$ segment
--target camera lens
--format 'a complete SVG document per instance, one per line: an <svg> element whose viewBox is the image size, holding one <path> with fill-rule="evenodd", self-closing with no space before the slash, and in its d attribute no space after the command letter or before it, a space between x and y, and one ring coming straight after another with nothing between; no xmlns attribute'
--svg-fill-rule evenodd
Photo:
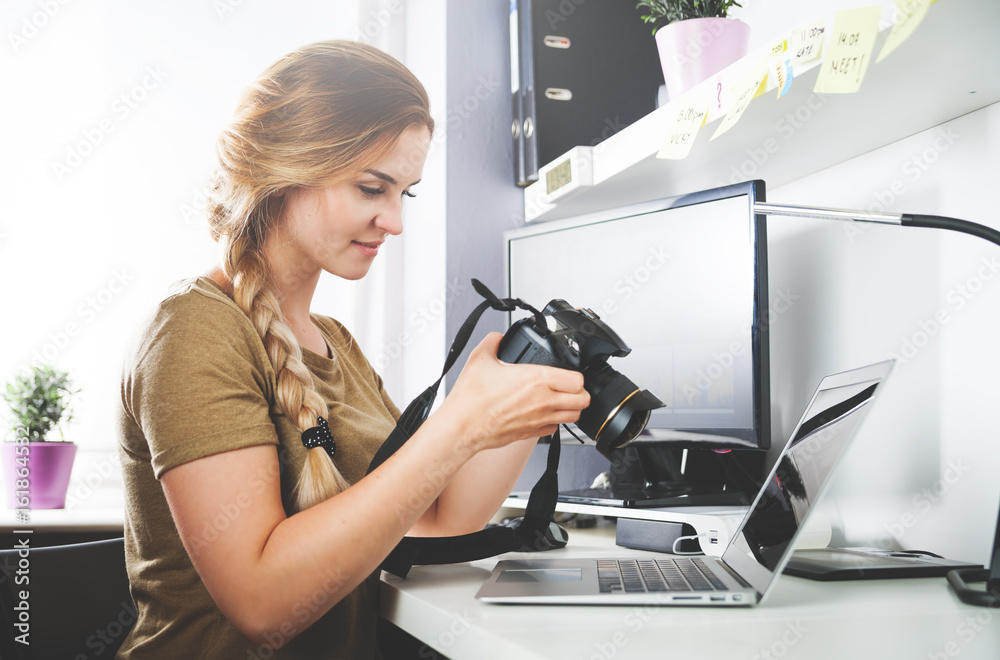
<svg viewBox="0 0 1000 660"><path fill-rule="evenodd" d="M645 427L650 417L650 411L663 406L662 402L646 390L641 390L630 380L603 362L584 371L584 385L591 397L591 405L581 413L577 426L596 442L598 450L607 457L615 450L625 446L634 440Z"/></svg>
<svg viewBox="0 0 1000 660"><path fill-rule="evenodd" d="M615 449L625 446L634 440L645 427L648 422L651 412L648 410L639 410L633 412L629 417L625 428L619 436L623 441L618 444L614 444L611 446ZM624 417L625 415L620 412L619 414Z"/></svg>

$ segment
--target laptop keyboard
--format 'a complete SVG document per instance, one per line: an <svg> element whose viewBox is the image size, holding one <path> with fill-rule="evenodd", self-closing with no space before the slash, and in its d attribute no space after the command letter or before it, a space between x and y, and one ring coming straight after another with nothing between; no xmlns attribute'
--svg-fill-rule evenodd
<svg viewBox="0 0 1000 660"><path fill-rule="evenodd" d="M638 592L699 591L727 591L726 585L708 568L705 558L680 558L670 559L597 560L599 584L601 593Z"/></svg>

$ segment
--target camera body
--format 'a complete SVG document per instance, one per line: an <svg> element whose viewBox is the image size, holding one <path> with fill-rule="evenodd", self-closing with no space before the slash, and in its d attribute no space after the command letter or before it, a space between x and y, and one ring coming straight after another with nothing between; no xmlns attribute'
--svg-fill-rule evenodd
<svg viewBox="0 0 1000 660"><path fill-rule="evenodd" d="M606 364L609 357L625 357L632 351L612 328L590 309L576 309L563 299L554 299L538 314L516 321L508 330L500 342L498 356L503 362L539 364L577 371L584 375L584 387L591 396L591 403L581 414L577 426L597 443L597 450L611 461L614 451L632 442L646 426L651 411L664 405L654 394L639 388L630 380Z"/></svg>

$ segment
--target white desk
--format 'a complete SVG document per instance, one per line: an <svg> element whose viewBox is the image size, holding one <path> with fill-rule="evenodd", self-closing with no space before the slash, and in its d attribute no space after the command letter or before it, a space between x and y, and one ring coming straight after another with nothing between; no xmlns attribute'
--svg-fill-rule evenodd
<svg viewBox="0 0 1000 660"><path fill-rule="evenodd" d="M495 558L467 564L413 568L405 580L383 573L381 597L383 616L452 660L495 658L599 660L670 658L742 658L746 659L801 658L812 660L857 658L943 660L951 658L993 660L1000 658L1000 611L967 606L958 601L942 578L823 583L782 575L772 595L758 608L613 607L492 605L478 602L473 596L496 562ZM615 546L612 526L596 530L570 530L569 547L535 556L646 556L651 554ZM530 556L512 552L507 558Z"/></svg>

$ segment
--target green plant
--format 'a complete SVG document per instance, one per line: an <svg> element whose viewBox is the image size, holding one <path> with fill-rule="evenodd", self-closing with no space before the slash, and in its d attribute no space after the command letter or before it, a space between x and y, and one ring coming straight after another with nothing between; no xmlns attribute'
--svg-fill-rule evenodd
<svg viewBox="0 0 1000 660"><path fill-rule="evenodd" d="M695 18L710 18L714 17L725 18L732 7L743 7L734 0L639 0L636 8L649 12L641 16L642 21L653 26L653 33L663 26L675 21L685 20Z"/></svg>
<svg viewBox="0 0 1000 660"><path fill-rule="evenodd" d="M7 384L3 398L9 405L14 417L14 425L12 429L18 438L26 438L32 442L45 442L50 431L62 421L69 421L72 416L70 405L71 397L80 391L74 389L68 373L47 365L40 367L34 367L29 371L20 373Z"/></svg>

